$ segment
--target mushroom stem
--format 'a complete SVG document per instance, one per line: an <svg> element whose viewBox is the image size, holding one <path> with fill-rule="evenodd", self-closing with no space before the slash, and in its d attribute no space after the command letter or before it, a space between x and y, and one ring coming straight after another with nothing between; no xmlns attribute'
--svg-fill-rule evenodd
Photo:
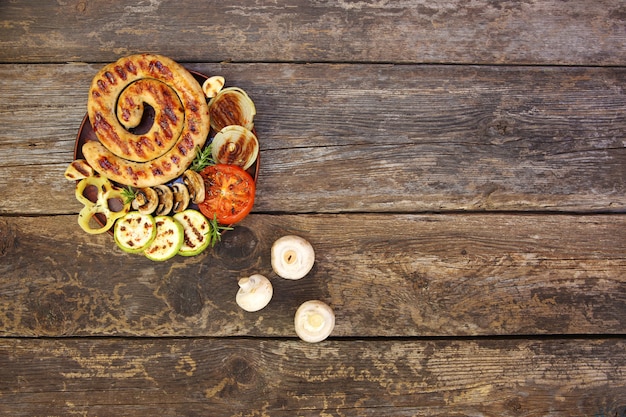
<svg viewBox="0 0 626 417"><path fill-rule="evenodd" d="M312 312L306 315L306 319L304 322L304 326L307 331L319 331L323 326L325 321L323 315L317 312Z"/></svg>
<svg viewBox="0 0 626 417"><path fill-rule="evenodd" d="M333 311L328 305L321 301L317 300L311 300L302 304L296 312L294 319L294 324L297 335L304 341L311 343L315 343L324 340L330 335L334 328L335 322L335 316Z"/></svg>
<svg viewBox="0 0 626 417"><path fill-rule="evenodd" d="M290 265L295 263L298 257L296 251L292 250L288 250L284 252L283 257L285 263Z"/></svg>
<svg viewBox="0 0 626 417"><path fill-rule="evenodd" d="M254 312L260 310L266 306L272 298L273 290L271 283L265 276L259 274L255 274L248 277L242 278L238 281L239 289L236 296L236 302L241 308L249 312Z"/></svg>
<svg viewBox="0 0 626 417"><path fill-rule="evenodd" d="M251 292L254 285L254 278L250 277L245 277L247 278L241 278L238 282L239 287L244 291L247 292Z"/></svg>
<svg viewBox="0 0 626 417"><path fill-rule="evenodd" d="M313 247L308 241L301 237L293 235L288 235L282 237L275 241L271 249L271 264L276 274L283 278L290 279L299 279L304 277L313 268L315 257L315 253Z"/></svg>

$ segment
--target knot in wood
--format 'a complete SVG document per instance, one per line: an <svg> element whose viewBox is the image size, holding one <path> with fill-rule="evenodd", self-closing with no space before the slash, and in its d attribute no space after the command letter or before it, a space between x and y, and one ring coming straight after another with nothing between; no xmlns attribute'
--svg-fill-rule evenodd
<svg viewBox="0 0 626 417"><path fill-rule="evenodd" d="M256 372L254 368L250 362L246 359L240 356L235 356L229 363L227 367L229 374L233 376L237 384L245 385L249 385L253 384L256 378Z"/></svg>
<svg viewBox="0 0 626 417"><path fill-rule="evenodd" d="M254 256L257 251L257 247L259 241L253 231L248 228L241 226L237 226L232 230L224 234L221 241L215 247L215 252L216 256L223 260L225 264L233 264L242 267L248 266L250 258Z"/></svg>

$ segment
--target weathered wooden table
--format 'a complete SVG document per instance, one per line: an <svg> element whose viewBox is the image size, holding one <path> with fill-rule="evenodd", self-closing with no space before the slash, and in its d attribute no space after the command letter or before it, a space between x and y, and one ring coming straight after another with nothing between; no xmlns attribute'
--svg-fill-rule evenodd
<svg viewBox="0 0 626 417"><path fill-rule="evenodd" d="M0 3L0 412L3 416L347 416L626 416L626 4L619 0L461 1L244 1L231 4L215 1L136 1L72 0L52 2L13 0ZM139 51L160 53L206 75L224 75L228 84L245 88L257 105L256 127L261 143L261 166L254 212L204 255L158 263L119 251L109 234L91 236L79 229L73 184L63 178L86 107L88 84L102 65ZM288 233L306 237L318 251L314 270L301 281L286 281L272 273L268 252L274 240ZM298 305L308 299L322 299L334 308L338 322L329 340L310 345L296 338L292 317ZM274 284L275 298L259 313L246 313L235 304L238 278L254 273L266 274Z"/></svg>

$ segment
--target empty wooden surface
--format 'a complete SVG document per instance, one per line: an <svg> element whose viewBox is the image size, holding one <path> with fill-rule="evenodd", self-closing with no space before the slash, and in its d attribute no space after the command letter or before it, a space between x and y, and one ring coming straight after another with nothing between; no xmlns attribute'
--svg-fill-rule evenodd
<svg viewBox="0 0 626 417"><path fill-rule="evenodd" d="M613 354L626 348L623 340L468 340L464 341L376 340L336 340L310 346L294 340L232 339L98 339L73 338L69 339L7 339L0 341L0 348L11 353L3 361L2 397L0 411L7 415L138 415L179 416L183 415L300 416L328 415L407 416L418 415L441 416L494 415L525 416L568 415L614 416L623 414L623 362Z"/></svg>
<svg viewBox="0 0 626 417"><path fill-rule="evenodd" d="M0 3L0 376L0 414L11 416L215 416L623 416L626 412L626 9L621 1L359 1L217 2L151 0L134 2L74 0L38 3L18 0ZM203 74L224 76L228 84L245 88L257 105L256 129L261 143L261 168L254 211L214 248L199 256L158 263L119 251L109 235L89 236L78 227L74 185L63 178L86 107L88 85L99 68L123 55L147 51L164 54ZM316 249L315 269L301 281L280 280L272 271L268 254L273 241L286 233L306 237ZM314 346L297 339L292 317L300 302L320 298L334 308L338 322L330 339ZM238 278L259 272L271 278L275 293L270 305L258 313L245 313L234 302Z"/></svg>
<svg viewBox="0 0 626 417"><path fill-rule="evenodd" d="M21 1L9 1L2 4L0 58L4 62L109 62L122 55L142 51L157 51L185 62L226 61L243 62L372 62L413 63L591 65L623 65L626 52L624 48L626 8L622 2L613 0L528 1L504 2L488 0L465 1L461 0L429 1L424 0L380 1L343 0L335 1L248 1L225 3L218 0L204 1L148 0L132 3L102 0L66 0L43 4Z"/></svg>

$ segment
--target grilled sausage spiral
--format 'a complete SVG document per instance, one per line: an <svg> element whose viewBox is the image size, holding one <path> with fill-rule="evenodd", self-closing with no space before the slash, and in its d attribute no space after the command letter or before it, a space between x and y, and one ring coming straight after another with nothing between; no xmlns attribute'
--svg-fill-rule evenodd
<svg viewBox="0 0 626 417"><path fill-rule="evenodd" d="M88 97L88 116L98 141L87 141L82 148L84 157L97 172L118 183L138 187L147 187L165 183L181 175L194 159L197 148L204 145L210 130L209 110L201 86L185 68L167 57L150 54L129 55L104 67L93 79ZM140 122L146 110L145 103L154 109L154 121L147 132L138 134L132 131Z"/></svg>

